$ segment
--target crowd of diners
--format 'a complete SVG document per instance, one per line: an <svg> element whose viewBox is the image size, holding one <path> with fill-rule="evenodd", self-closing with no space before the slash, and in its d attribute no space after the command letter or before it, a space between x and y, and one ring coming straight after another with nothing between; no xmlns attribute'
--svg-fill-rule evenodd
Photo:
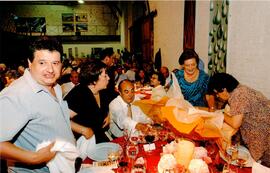
<svg viewBox="0 0 270 173"><path fill-rule="evenodd" d="M158 100L165 96L172 83L171 77L173 73L177 79L185 100L198 107L208 107L210 112L219 109L224 109L224 121L235 129L239 129L237 135L242 145L246 146L255 160L270 168L270 110L269 101L262 93L240 83L232 75L225 73L217 73L210 77L199 65L201 61L194 49L185 49L179 57L179 69L170 70L165 66L157 68L150 62L138 61L137 57L128 53L123 54L119 51L115 52L110 48L103 49L97 58L91 58L75 60L62 59L63 49L61 44L57 39L44 36L29 45L30 56L27 60L28 66L18 66L18 69L11 69L0 63L1 81L0 103L1 107L0 120L0 146L1 158L7 160L9 169L15 172L43 172L49 172L46 163L56 156L56 152L50 151L54 143L37 151L35 146L44 141L51 141L60 138L75 145L77 140L82 136L88 139L95 137L96 143L107 142L114 138L123 136L123 130L137 130L145 134L157 119L151 119L140 110L141 109L131 103L140 99L135 93L138 88L151 86L155 96L150 99Z"/></svg>

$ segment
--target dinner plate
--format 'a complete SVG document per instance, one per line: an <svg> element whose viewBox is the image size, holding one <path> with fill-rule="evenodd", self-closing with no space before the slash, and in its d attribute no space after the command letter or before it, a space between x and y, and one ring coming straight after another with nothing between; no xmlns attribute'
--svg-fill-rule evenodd
<svg viewBox="0 0 270 173"><path fill-rule="evenodd" d="M115 143L107 142L102 143L96 144L96 145L95 149L91 150L88 154L87 152L87 156L93 160L97 161L101 161L108 160L108 153L111 151L121 151L122 149L120 145Z"/></svg>
<svg viewBox="0 0 270 173"><path fill-rule="evenodd" d="M248 149L243 146L238 146L238 155L247 155L248 157L247 163L242 167L252 167L253 161L253 160L248 150ZM221 151L219 151L221 158L227 162L228 162L228 161L224 155ZM237 162L237 160L236 162L235 160L231 162L232 165L239 166ZM231 151L227 151L228 154L231 154Z"/></svg>

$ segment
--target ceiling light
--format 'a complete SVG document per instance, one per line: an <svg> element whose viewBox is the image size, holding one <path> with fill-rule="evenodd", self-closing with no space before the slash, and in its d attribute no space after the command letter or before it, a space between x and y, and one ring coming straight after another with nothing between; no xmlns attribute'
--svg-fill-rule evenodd
<svg viewBox="0 0 270 173"><path fill-rule="evenodd" d="M83 4L84 2L84 0L78 0L78 3Z"/></svg>

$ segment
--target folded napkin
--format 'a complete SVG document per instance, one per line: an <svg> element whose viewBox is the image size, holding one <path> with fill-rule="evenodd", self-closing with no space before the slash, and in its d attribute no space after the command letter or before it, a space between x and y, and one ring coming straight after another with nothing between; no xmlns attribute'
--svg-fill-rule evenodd
<svg viewBox="0 0 270 173"><path fill-rule="evenodd" d="M65 141L61 140L56 140L54 145L51 149L51 151L56 151L56 154L54 158L47 163L47 165L50 171L50 173L64 173L62 172L69 173L74 173L75 171L75 160L79 155L79 153L75 145ZM47 146L53 142L51 141L47 141L45 142L41 142L43 143L37 145L36 151Z"/></svg>
<svg viewBox="0 0 270 173"><path fill-rule="evenodd" d="M107 167L88 167L86 168L82 167L80 171L77 173L114 173L114 172L111 168Z"/></svg>
<svg viewBox="0 0 270 173"><path fill-rule="evenodd" d="M95 148L96 144L95 135L94 135L89 139L87 139L83 136L80 137L77 141L77 147L79 151L80 155L80 156L83 160L87 157L88 153L92 153L92 152Z"/></svg>
<svg viewBox="0 0 270 173"><path fill-rule="evenodd" d="M254 161L252 167L252 173L270 173L270 168L267 167L262 165L259 163Z"/></svg>

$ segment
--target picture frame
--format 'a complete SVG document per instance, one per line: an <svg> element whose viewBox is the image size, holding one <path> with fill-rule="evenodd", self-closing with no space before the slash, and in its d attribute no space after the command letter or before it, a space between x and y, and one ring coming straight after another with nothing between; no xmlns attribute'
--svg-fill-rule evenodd
<svg viewBox="0 0 270 173"><path fill-rule="evenodd" d="M16 31L17 32L23 32L40 33L45 33L46 31L46 22L45 17L17 17L19 18L15 21Z"/></svg>
<svg viewBox="0 0 270 173"><path fill-rule="evenodd" d="M75 31L74 26L74 24L72 23L63 23L62 26L63 32L74 32Z"/></svg>
<svg viewBox="0 0 270 173"><path fill-rule="evenodd" d="M62 13L62 22L74 22L74 14L72 13Z"/></svg>
<svg viewBox="0 0 270 173"><path fill-rule="evenodd" d="M88 22L88 18L87 13L75 13L75 22Z"/></svg>
<svg viewBox="0 0 270 173"><path fill-rule="evenodd" d="M88 31L88 24L86 23L76 23L76 32L84 32Z"/></svg>

